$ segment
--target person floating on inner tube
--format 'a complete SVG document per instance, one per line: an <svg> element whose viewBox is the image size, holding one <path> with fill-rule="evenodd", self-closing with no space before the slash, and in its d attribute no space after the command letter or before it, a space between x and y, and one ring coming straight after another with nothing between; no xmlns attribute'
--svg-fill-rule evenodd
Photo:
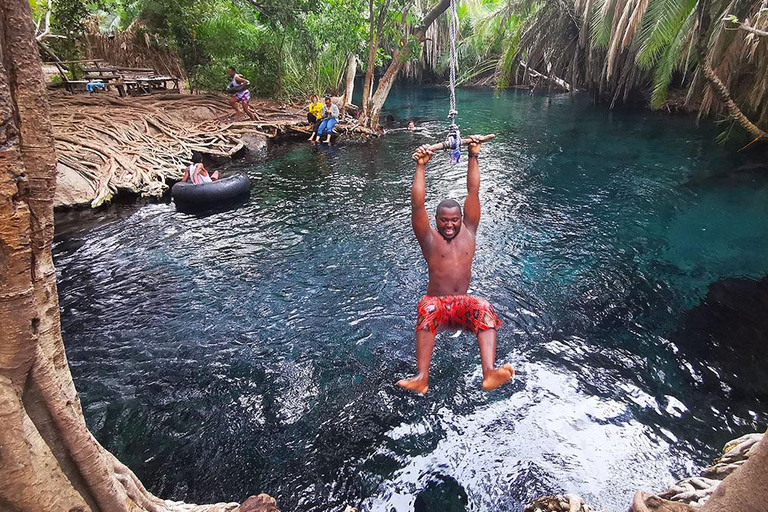
<svg viewBox="0 0 768 512"><path fill-rule="evenodd" d="M215 171L211 174L209 174L202 162L202 155L195 151L192 156L192 164L188 166L182 179L182 182L191 182L196 185L219 180L219 175L218 171Z"/></svg>
<svg viewBox="0 0 768 512"><path fill-rule="evenodd" d="M501 324L493 307L488 301L467 294L471 277L471 266L476 247L476 234L481 214L479 195L480 175L478 160L481 144L474 137L470 137L472 142L468 145L467 195L464 205L464 217L459 203L452 199L445 199L439 203L436 213L436 229L431 227L425 204L425 170L433 152L424 144L416 150L418 157L411 194L412 214L412 226L428 266L429 279L426 294L418 303L418 317L416 329L416 351L417 373L414 377L397 381L398 386L423 394L428 391L428 376L435 338L438 331L446 329L471 331L477 336L483 375L482 389L489 391L506 383L514 376L514 370L510 364L495 368L496 346L496 330Z"/></svg>
<svg viewBox="0 0 768 512"><path fill-rule="evenodd" d="M325 103L322 108L321 115L322 120L316 130L311 136L309 140L314 143L319 142L322 135L326 132L327 136L325 143L331 145L331 137L333 129L337 122L340 114L338 106L333 104L330 96L325 96Z"/></svg>
<svg viewBox="0 0 768 512"><path fill-rule="evenodd" d="M226 69L231 81L226 91L233 96L230 96L229 101L236 113L239 114L237 106L238 103L242 103L242 109L252 121L256 120L256 116L252 111L249 105L250 97L250 93L248 89L249 81L236 72L235 68L230 66Z"/></svg>

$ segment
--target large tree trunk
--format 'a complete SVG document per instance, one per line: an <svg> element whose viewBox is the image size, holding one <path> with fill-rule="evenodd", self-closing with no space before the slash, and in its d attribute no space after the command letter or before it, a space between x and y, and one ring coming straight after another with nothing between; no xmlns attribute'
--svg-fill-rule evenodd
<svg viewBox="0 0 768 512"><path fill-rule="evenodd" d="M368 128L375 129L379 127L379 121L380 113L397 76L405 60L401 58L402 52L398 49L393 56L392 61L384 74L379 80L378 85L375 92L369 101L367 111L361 116L360 123Z"/></svg>
<svg viewBox="0 0 768 512"><path fill-rule="evenodd" d="M404 33L400 46L395 52L389 66L379 82L375 92L367 104L360 119L360 123L367 128L376 129L379 125L379 117L384 104L399 72L408 57L408 53L401 50L407 47L408 36ZM450 4L450 0L440 0L440 2L427 13L412 35L422 44L425 40L427 30L438 16L444 12Z"/></svg>
<svg viewBox="0 0 768 512"><path fill-rule="evenodd" d="M363 113L368 112L368 105L371 94L373 75L375 64L375 58L378 48L378 42L376 35L375 23L373 13L373 4L374 0L369 0L369 34L368 51L366 72L363 85L362 105Z"/></svg>
<svg viewBox="0 0 768 512"><path fill-rule="evenodd" d="M768 430L762 439L752 450L747 461L719 484L710 498L701 509L701 512L765 512L768 508Z"/></svg>
<svg viewBox="0 0 768 512"><path fill-rule="evenodd" d="M352 98L354 90L354 80L357 70L357 56L351 53L350 53L347 60L345 89L342 98L340 108L340 112L343 118L347 104L352 103Z"/></svg>
<svg viewBox="0 0 768 512"><path fill-rule="evenodd" d="M379 47L379 43L382 36L387 14L391 0L385 0L379 12L378 17L374 20L374 0L369 0L369 40L367 61L366 74L364 79L362 101L363 116L365 117L370 110L370 100L372 95L373 79L375 68L376 55Z"/></svg>
<svg viewBox="0 0 768 512"><path fill-rule="evenodd" d="M56 158L45 88L28 0L0 0L0 334L0 511L31 512L89 511L96 512L162 511L181 510L181 505L156 498L146 490L132 472L101 446L87 429L79 400L70 373L61 335L55 271L50 248L53 240L53 197L56 173ZM234 510L237 503L198 507L197 510Z"/></svg>

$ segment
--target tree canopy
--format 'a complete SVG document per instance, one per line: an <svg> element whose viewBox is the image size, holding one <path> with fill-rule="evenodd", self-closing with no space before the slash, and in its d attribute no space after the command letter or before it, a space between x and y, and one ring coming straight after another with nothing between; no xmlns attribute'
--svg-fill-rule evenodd
<svg viewBox="0 0 768 512"><path fill-rule="evenodd" d="M768 127L768 2L762 0L503 0L458 0L458 29L459 83L504 86L527 82L531 76L557 77L560 81L591 92L611 104L642 101L653 108L688 108L705 114L730 111L710 76L719 79L731 99L759 126ZM107 32L137 26L178 53L192 89L222 90L226 77L221 70L231 65L248 77L256 94L286 98L340 92L348 55L356 55L364 72L374 68L382 74L397 59L397 71L408 79L444 82L447 76L448 16L436 16L421 33L423 18L441 2L425 0L286 0L53 0L51 32L68 37L50 42L64 57L71 58L81 49L76 42L88 25ZM30 0L36 19L42 21L48 6L47 0ZM368 98L373 98L372 75L364 86ZM704 73L702 62L709 62L714 74ZM703 30L702 12L712 20Z"/></svg>

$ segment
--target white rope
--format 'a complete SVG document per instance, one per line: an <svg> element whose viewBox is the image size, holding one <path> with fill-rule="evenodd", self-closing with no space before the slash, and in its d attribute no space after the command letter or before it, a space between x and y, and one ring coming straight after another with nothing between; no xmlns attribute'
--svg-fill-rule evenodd
<svg viewBox="0 0 768 512"><path fill-rule="evenodd" d="M451 0L450 27L450 76L449 80L450 94L450 109L449 116L452 125L455 124L455 118L458 113L456 110L456 99L455 95L456 75L457 62L455 41L456 37L457 11L456 0Z"/></svg>
<svg viewBox="0 0 768 512"><path fill-rule="evenodd" d="M450 159L453 166L460 161L461 147L461 138L459 128L455 121L457 116L455 91L457 62L456 49L456 35L458 19L457 12L456 0L451 0L450 4L451 8L450 17L450 69L449 76L450 98L450 111L448 117L450 121L449 131L447 140L448 146L451 150L451 155Z"/></svg>

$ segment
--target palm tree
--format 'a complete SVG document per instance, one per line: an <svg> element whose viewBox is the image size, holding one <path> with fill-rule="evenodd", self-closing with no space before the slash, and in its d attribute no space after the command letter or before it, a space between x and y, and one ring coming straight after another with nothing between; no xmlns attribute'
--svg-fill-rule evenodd
<svg viewBox="0 0 768 512"><path fill-rule="evenodd" d="M491 55L478 54L461 64L471 69L496 64L496 81L501 87L513 82L526 81L531 69L561 78L578 88L587 89L609 100L612 105L638 94L647 96L650 107L657 108L681 105L705 115L723 112L757 138L765 138L765 133L757 126L768 127L768 5L762 0L503 0L498 4L479 0L484 9L468 9L470 31L462 43L473 48L493 48ZM490 14L497 23L512 20L518 22L494 31L484 31L479 22ZM501 49L494 38L503 33ZM714 21L703 27L702 21L705 16ZM468 5L478 5L478 0L467 0ZM754 119L754 125L743 122L748 118ZM722 96L726 90L731 104ZM706 73L707 62L713 73Z"/></svg>

